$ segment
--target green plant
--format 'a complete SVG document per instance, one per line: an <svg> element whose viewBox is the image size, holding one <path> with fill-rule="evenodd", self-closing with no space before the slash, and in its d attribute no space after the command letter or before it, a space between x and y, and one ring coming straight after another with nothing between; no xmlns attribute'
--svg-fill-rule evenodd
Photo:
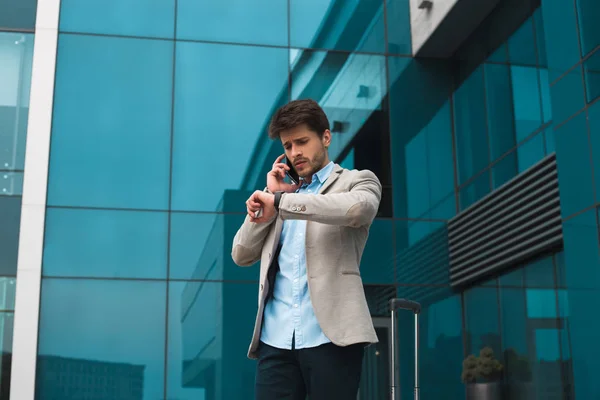
<svg viewBox="0 0 600 400"><path fill-rule="evenodd" d="M493 350L489 347L481 349L478 357L474 355L469 355L463 362L463 371L461 377L462 381L465 383L493 382L498 380L501 378L503 370L503 365L494 356Z"/></svg>

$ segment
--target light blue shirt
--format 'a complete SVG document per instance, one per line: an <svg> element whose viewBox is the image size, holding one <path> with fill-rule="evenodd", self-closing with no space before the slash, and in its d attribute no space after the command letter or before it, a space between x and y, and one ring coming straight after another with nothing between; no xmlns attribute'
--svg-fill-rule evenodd
<svg viewBox="0 0 600 400"><path fill-rule="evenodd" d="M265 306L261 340L268 345L282 349L291 349L293 337L295 349L314 347L331 342L322 331L314 313L308 288L306 263L305 244L306 221L302 220L284 220L280 242L282 246L278 259L280 269L276 275L273 291L273 295ZM317 194L332 172L334 164L332 161L318 172L314 174L310 184L301 186L295 193Z"/></svg>

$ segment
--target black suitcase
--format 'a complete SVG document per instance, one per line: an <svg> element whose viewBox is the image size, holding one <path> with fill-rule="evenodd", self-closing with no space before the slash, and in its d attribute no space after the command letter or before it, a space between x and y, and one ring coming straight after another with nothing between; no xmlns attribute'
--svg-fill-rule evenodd
<svg viewBox="0 0 600 400"><path fill-rule="evenodd" d="M390 300L391 318L391 334L392 338L391 343L391 366L392 370L391 377L391 387L390 396L391 400L397 400L398 387L397 376L397 370L398 366L397 359L398 336L397 327L397 310L405 310L412 311L414 315L415 343L414 350L415 350L414 359L415 380L414 389L414 399L419 400L420 396L419 387L419 360L418 356L419 350L419 321L418 319L421 309L420 303L405 299L395 298Z"/></svg>

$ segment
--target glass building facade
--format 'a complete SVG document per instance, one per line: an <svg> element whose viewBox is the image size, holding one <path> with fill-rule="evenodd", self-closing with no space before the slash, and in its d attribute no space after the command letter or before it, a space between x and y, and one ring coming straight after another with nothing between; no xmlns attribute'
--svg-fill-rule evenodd
<svg viewBox="0 0 600 400"><path fill-rule="evenodd" d="M256 363L245 358L256 314L258 267L239 269L231 259L231 242L245 215L245 201L251 192L262 187L273 160L282 152L281 144L269 140L265 131L272 112L290 100L310 97L320 103L331 121L333 136L330 157L346 168L371 169L382 180L383 197L363 258L361 273L381 343L366 350L360 399L388 399L389 297L400 296L422 302L420 368L422 398L464 399L463 359L489 346L504 365L504 379L522 399L591 399L600 397L600 384L597 380L600 324L592 314L600 305L600 100L600 4L595 0L543 0L516 7L509 1L501 2L450 59L413 57L409 0L249 0L236 2L168 0L150 2L105 0L28 0L0 3L0 295L1 398L22 399L252 399ZM446 223L553 152L557 158L564 245L458 291L450 285ZM412 398L414 330L411 315L399 316L401 398Z"/></svg>

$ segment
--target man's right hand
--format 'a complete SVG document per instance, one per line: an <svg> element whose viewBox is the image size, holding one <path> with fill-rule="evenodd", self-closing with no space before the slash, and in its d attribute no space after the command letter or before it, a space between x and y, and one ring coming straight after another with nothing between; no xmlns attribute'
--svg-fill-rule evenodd
<svg viewBox="0 0 600 400"><path fill-rule="evenodd" d="M278 191L282 191L288 193L293 192L298 189L299 185L291 184L284 182L285 174L290 168L286 163L282 163L283 158L285 157L285 153L276 159L271 171L267 175L267 187L270 192L274 193Z"/></svg>

